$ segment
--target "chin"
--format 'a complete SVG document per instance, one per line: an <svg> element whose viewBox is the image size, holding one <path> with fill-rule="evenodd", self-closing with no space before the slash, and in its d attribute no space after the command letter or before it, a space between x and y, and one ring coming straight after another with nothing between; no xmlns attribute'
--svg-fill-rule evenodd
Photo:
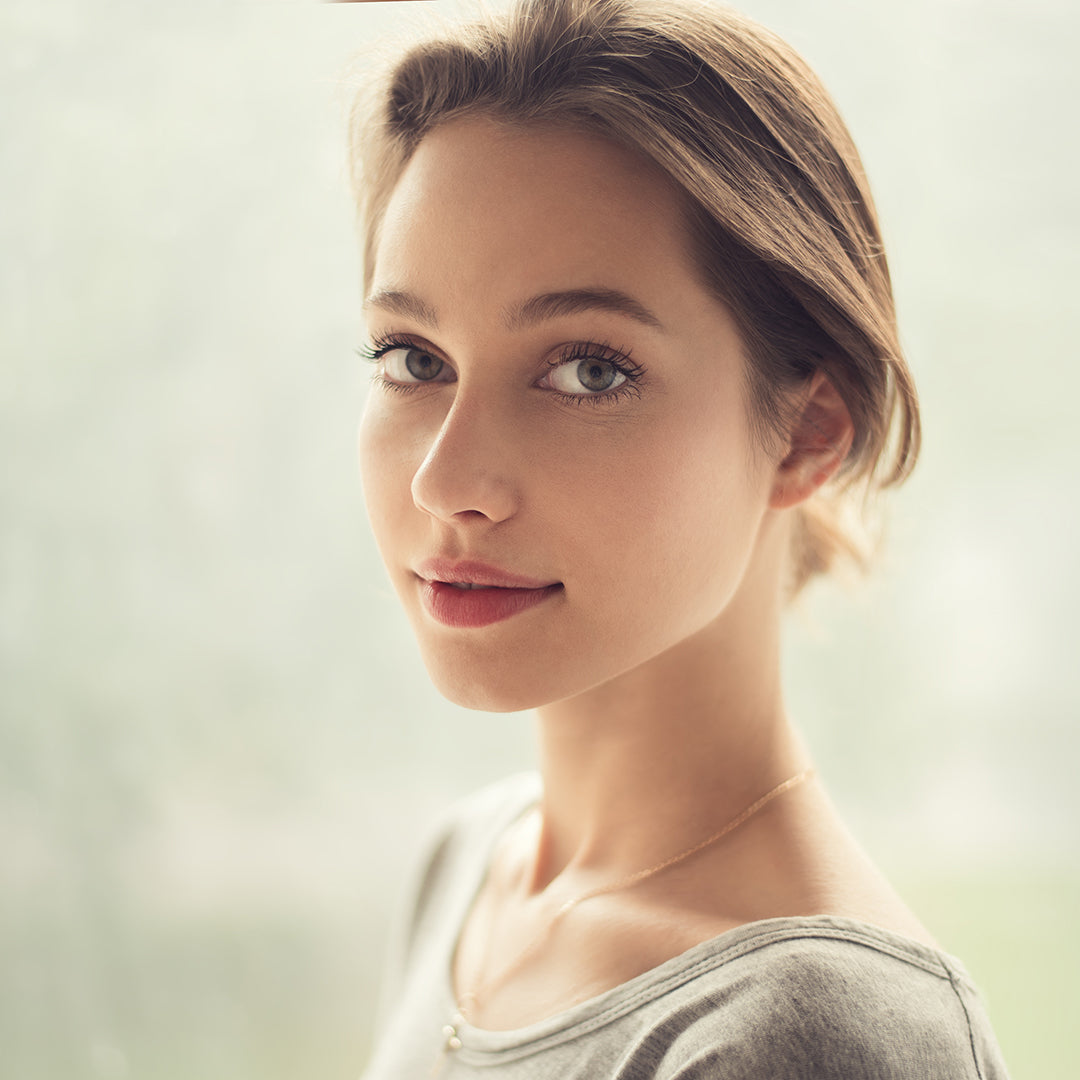
<svg viewBox="0 0 1080 1080"><path fill-rule="evenodd" d="M508 713L526 711L547 704L554 699L548 690L510 671L491 672L478 670L479 665L443 665L425 658L425 665L434 686L446 699L463 708L494 713Z"/></svg>
<svg viewBox="0 0 1080 1080"><path fill-rule="evenodd" d="M609 677L611 672L599 672L595 663L582 663L582 657L532 638L526 642L502 643L501 649L471 641L454 643L420 638L422 659L434 686L448 700L464 708L495 713L521 712L537 708L577 695Z"/></svg>

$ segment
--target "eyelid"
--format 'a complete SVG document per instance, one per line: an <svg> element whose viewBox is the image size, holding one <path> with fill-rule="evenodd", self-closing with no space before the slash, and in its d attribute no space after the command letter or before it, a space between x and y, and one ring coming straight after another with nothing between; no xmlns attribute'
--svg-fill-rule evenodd
<svg viewBox="0 0 1080 1080"><path fill-rule="evenodd" d="M457 382L457 374L454 368L439 351L420 338L392 333L374 336L370 345L355 350L361 358L376 365L372 378L376 384L398 393L409 393L426 386L432 387ZM395 353L418 352L432 357L438 361L439 368L431 379L403 378L401 372L391 373L385 360ZM446 378L440 377L444 370L450 377Z"/></svg>
<svg viewBox="0 0 1080 1080"><path fill-rule="evenodd" d="M575 342L567 345L554 357L547 360L549 371L538 385L542 389L551 394L560 402L567 405L580 406L587 402L591 407L600 408L611 406L627 397L639 397L641 393L640 381L645 371L644 367L631 359L629 353L613 349L609 346L593 343ZM554 375L558 369L590 360L607 364L619 374L622 380L615 385L599 391L590 391L585 388L579 393L561 389L554 382Z"/></svg>
<svg viewBox="0 0 1080 1080"><path fill-rule="evenodd" d="M611 364L631 381L638 379L644 374L645 369L633 360L629 349L619 349L606 342L590 341L573 341L560 346L557 355L547 361L550 368L567 363L586 360L599 360Z"/></svg>
<svg viewBox="0 0 1080 1080"><path fill-rule="evenodd" d="M633 361L629 350L619 349L607 342L593 341L572 341L559 346L557 354L546 361L549 368L577 360L596 359L613 364L629 378L635 378L644 373L644 369ZM374 336L369 345L357 350L358 354L369 361L376 361L388 352L398 348L410 348L426 351L448 363L449 359L436 347L424 338L408 334L389 333Z"/></svg>
<svg viewBox="0 0 1080 1080"><path fill-rule="evenodd" d="M413 349L429 353L437 357L445 363L450 363L445 355L430 343L423 338L411 335L388 333L389 334L374 335L370 344L357 350L358 354L362 358L371 362L377 362L386 354L397 349Z"/></svg>

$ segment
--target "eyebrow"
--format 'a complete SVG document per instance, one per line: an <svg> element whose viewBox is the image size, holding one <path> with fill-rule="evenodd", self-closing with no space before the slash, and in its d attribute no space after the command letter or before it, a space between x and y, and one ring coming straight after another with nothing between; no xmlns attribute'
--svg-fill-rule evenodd
<svg viewBox="0 0 1080 1080"><path fill-rule="evenodd" d="M411 318L432 328L437 328L438 324L437 314L433 308L418 297L408 292L395 290L381 290L367 297L363 304L363 309L366 310L371 307L378 307L401 316Z"/></svg>
<svg viewBox="0 0 1080 1080"><path fill-rule="evenodd" d="M618 290L603 288L583 288L546 293L531 298L514 310L508 311L505 316L508 327L516 330L556 317L597 310L623 315L654 328L663 328L660 320L646 307L633 297Z"/></svg>
<svg viewBox="0 0 1080 1080"><path fill-rule="evenodd" d="M518 330L561 316L593 311L603 311L626 316L652 328L662 329L662 324L656 315L638 300L626 293L609 288L583 288L551 292L534 296L515 308L504 311L504 321L509 329ZM379 307L392 313L411 318L432 328L438 328L437 312L428 304L413 294L399 290L381 290L366 298L363 308Z"/></svg>

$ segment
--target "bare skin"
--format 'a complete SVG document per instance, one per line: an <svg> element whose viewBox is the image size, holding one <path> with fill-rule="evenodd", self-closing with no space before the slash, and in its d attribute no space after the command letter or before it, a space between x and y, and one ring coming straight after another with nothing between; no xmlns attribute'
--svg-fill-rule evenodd
<svg viewBox="0 0 1080 1080"><path fill-rule="evenodd" d="M429 672L445 695L465 705L494 710L537 709L543 804L504 836L459 942L453 980L472 1024L497 1029L523 1026L612 987L734 926L773 916L829 914L858 918L928 943L929 937L855 845L816 780L779 798L719 844L631 888L587 900L548 930L566 899L661 862L715 832L763 793L811 763L786 715L781 689L779 640L791 512L837 470L852 440L851 418L827 379L817 375L796 393L794 425L767 448L752 433L742 345L732 314L703 288L688 252L679 197L665 178L626 150L592 136L555 128L508 128L485 118L452 120L424 139L399 182L386 214L367 311L369 330L384 352L360 433L364 484L377 541L418 637ZM425 559L480 560L547 586L552 594L532 609L483 627L447 626L424 605ZM574 291L633 298L641 310L610 304L548 305L537 320L521 317L531 299ZM598 390L579 383L581 355L591 349L610 386Z"/></svg>

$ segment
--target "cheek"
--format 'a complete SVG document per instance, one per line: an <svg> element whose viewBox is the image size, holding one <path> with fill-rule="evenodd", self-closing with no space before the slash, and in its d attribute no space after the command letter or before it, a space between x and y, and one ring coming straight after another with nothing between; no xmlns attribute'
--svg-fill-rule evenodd
<svg viewBox="0 0 1080 1080"><path fill-rule="evenodd" d="M372 525L378 535L378 523L382 517L379 507L385 494L386 472L385 464L386 442L383 429L370 397L362 415L358 431L358 455L361 480L365 502Z"/></svg>
<svg viewBox="0 0 1080 1080"><path fill-rule="evenodd" d="M377 543L384 553L392 538L387 534L401 523L405 510L411 505L410 485L416 468L415 455L422 451L415 434L402 431L400 423L379 399L374 390L366 403L358 431L358 451L361 480L368 514Z"/></svg>
<svg viewBox="0 0 1080 1080"><path fill-rule="evenodd" d="M669 602L667 609L691 622L700 622L725 604L737 586L749 558L766 505L766 486L751 466L744 420L736 412L689 406L665 421L618 432L606 447L565 459L569 447L560 452L557 491L562 493L561 519L572 564L590 567L597 592L630 620L657 613L663 597Z"/></svg>

